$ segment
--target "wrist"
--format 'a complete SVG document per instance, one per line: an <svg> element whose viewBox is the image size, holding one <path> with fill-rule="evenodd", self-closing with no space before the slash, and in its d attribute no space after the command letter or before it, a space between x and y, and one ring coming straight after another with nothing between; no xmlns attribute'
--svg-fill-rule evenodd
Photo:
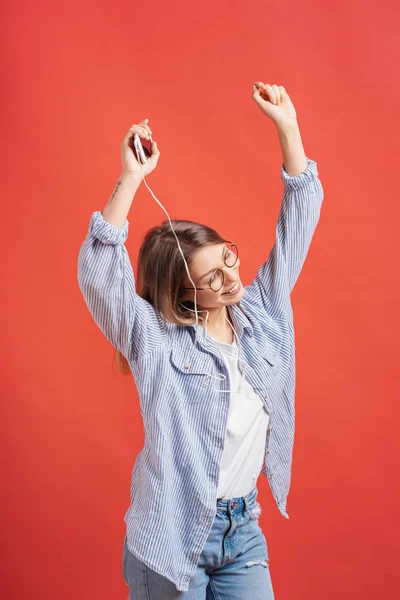
<svg viewBox="0 0 400 600"><path fill-rule="evenodd" d="M299 129L299 127L298 123L297 118L293 118L291 119L287 119L283 121L276 123L276 127L278 131L283 133L300 130Z"/></svg>
<svg viewBox="0 0 400 600"><path fill-rule="evenodd" d="M130 171L122 170L119 179L127 181L131 184L137 188L141 185L142 177L140 173Z"/></svg>

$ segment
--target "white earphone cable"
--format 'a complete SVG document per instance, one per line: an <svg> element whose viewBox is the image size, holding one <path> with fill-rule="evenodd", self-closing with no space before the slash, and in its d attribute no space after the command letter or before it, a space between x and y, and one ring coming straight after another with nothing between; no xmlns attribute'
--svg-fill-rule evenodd
<svg viewBox="0 0 400 600"><path fill-rule="evenodd" d="M177 244L183 258L188 276L194 288L194 300L195 310L190 309L181 304L185 309L195 313L196 317L195 338L195 345L197 344L198 328L198 312L206 312L207 314L204 331L204 336L206 332L207 322L209 315L209 310L199 311L197 309L197 289L190 275L189 269L179 242L179 240L174 230L171 220L167 211L153 193L149 186L147 184L143 171L142 163L140 157L140 153L137 151L136 153L139 157L138 161L142 171L142 178L146 186L158 204L163 209L167 216L172 230L177 241ZM208 379L212 377L220 381L226 380L226 376L222 372L216 375L206 373ZM243 390L242 385L240 385L239 390L221 390L218 388L211 388L216 390L220 393L239 393ZM238 339L237 333L227 317L225 316L226 319L233 330L234 336ZM239 360L239 343L237 346L237 360ZM245 370L246 365L244 361L244 370ZM152 142L152 138L150 135L150 139ZM217 376L221 374L221 378ZM208 383L204 384L208 387ZM243 373L242 379L244 376L244 372Z"/></svg>

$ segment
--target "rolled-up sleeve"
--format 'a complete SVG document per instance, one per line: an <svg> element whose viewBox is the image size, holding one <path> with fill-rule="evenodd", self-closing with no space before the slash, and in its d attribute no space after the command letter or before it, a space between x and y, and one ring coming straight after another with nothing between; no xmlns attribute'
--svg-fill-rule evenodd
<svg viewBox="0 0 400 600"><path fill-rule="evenodd" d="M134 275L128 252L124 244L128 236L129 224L127 219L122 227L115 226L104 219L101 211L95 211L91 216L87 235L79 250L78 259L78 283L86 304L94 320L105 336L128 360L141 351L146 352L156 345L162 343L162 319L151 304L136 293Z"/></svg>
<svg viewBox="0 0 400 600"><path fill-rule="evenodd" d="M276 226L276 240L267 260L259 268L255 278L248 287L248 298L260 303L272 317L284 316L291 312L290 295L299 276L307 255L320 216L321 206L324 196L323 188L319 176L316 162L307 157L307 168L302 172L294 176L289 176L282 163L281 174L281 180L284 186L283 198Z"/></svg>

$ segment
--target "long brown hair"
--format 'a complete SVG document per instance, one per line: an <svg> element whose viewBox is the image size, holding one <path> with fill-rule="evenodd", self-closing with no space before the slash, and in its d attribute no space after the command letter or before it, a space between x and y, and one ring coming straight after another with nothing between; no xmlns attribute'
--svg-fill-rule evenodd
<svg viewBox="0 0 400 600"><path fill-rule="evenodd" d="M136 293L151 303L157 311L161 311L167 321L181 325L190 325L195 323L195 315L183 307L194 309L194 302L187 300L180 304L185 294L184 288L187 271L174 234L168 220L164 220L160 226L155 226L148 230L139 250L137 275L135 279ZM225 239L215 229L200 223L188 220L171 220L172 224L190 271L193 258L197 250L208 245L225 243ZM131 374L129 363L119 350L116 350L116 359L117 365L122 374ZM199 323L206 318L198 314Z"/></svg>

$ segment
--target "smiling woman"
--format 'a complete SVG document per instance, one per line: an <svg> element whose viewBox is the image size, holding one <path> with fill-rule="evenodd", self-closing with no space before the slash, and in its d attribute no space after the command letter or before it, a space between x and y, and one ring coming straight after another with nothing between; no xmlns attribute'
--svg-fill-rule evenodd
<svg viewBox="0 0 400 600"><path fill-rule="evenodd" d="M138 392L146 442L133 467L130 490L131 503L125 514L126 530L123 557L123 572L132 597L170 600L191 589L190 597L203 598L213 595L223 599L255 597L274 600L266 540L258 524L257 481L261 473L267 478L278 509L286 519L294 434L295 361L293 317L290 295L304 263L318 221L323 194L316 163L304 156L298 131L288 126L292 107L286 93L276 106L265 106L264 94L254 91L254 99L281 124L288 119L280 134L284 158L280 176L285 188L276 228L276 242L251 282L244 287L239 276L240 261L236 245L205 224L186 220L167 220L147 231L139 250L137 282L126 247L129 223L126 217L142 176L129 145L129 132L122 145L123 168L116 190L103 212L94 211L78 257L78 281L89 310L98 326L116 349L121 372L132 372ZM159 160L152 144L153 154L143 171L149 174ZM144 121L133 128L149 136L148 125ZM230 544L225 547L223 540L229 535ZM272 86L270 94L281 92ZM204 329L198 337L198 324Z"/></svg>

